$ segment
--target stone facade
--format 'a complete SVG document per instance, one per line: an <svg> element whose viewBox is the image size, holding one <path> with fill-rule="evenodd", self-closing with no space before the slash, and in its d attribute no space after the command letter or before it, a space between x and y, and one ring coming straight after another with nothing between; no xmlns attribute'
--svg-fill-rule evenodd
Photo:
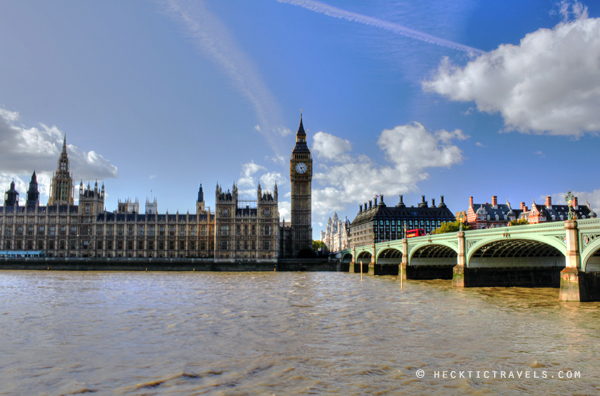
<svg viewBox="0 0 600 396"><path fill-rule="evenodd" d="M238 199L238 187L234 184L232 190L224 192L221 186L217 185L215 199L215 260L229 261L258 259L263 260L276 260L279 254L279 221L277 184L274 186L273 193L263 192L259 182L257 190L257 199L251 201Z"/></svg>
<svg viewBox="0 0 600 396"><path fill-rule="evenodd" d="M564 221L568 219L568 205L554 205L550 196L547 196L544 204L537 204L534 199L530 208L526 207L525 202L521 202L519 209L513 209L508 201L504 204L499 204L496 196L491 196L491 203L474 204L473 197L469 197L469 207L466 212L466 220L473 229L479 229L500 227L504 227L508 225L510 221L523 219L527 220L529 224L535 224L556 221ZM578 200L575 196L572 209L576 218L580 219L591 218L595 218L596 214L591 208L589 204L583 205L578 205Z"/></svg>
<svg viewBox="0 0 600 396"><path fill-rule="evenodd" d="M333 220L330 216L327 222L326 230L321 232L321 241L325 243L330 252L337 252L349 248L350 222L346 216L344 221L339 220L337 213L334 213Z"/></svg>
<svg viewBox="0 0 600 396"><path fill-rule="evenodd" d="M388 207L383 201L384 197L382 195L379 205L377 197L374 201L366 202L359 206L359 212L350 226L350 247L369 246L375 243L395 240L404 238L404 226L407 230L414 229L423 229L426 233L430 233L444 222L454 222L455 218L444 202L443 195L440 202L436 207L434 198L430 207L422 195L422 202L416 206L406 207L403 201L403 196L400 196L399 203L392 207Z"/></svg>
<svg viewBox="0 0 600 396"><path fill-rule="evenodd" d="M93 186L80 184L78 205L73 205L73 194L72 176L69 172L66 139L58 163L58 168L53 177L49 204L45 206L39 204L39 195L35 171L30 183L25 207L21 207L13 181L5 196L4 206L0 207L0 248L4 250L39 250L49 257L136 257L153 258L214 257L214 216L209 209L199 211L195 214L158 214L147 206L147 214L139 214L139 203L130 200L120 201L117 212L107 212L104 207L105 187ZM155 199L150 208L157 209L157 204ZM204 209L204 201L196 205ZM203 195L200 187L199 197Z"/></svg>

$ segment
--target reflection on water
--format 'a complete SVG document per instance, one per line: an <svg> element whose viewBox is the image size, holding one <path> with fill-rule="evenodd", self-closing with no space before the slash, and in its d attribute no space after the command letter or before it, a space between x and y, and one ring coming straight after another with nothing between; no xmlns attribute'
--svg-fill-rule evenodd
<svg viewBox="0 0 600 396"><path fill-rule="evenodd" d="M168 394L268 395L313 394L375 395L408 393L481 394L545 393L554 394L593 394L600 391L599 358L600 316L597 303L558 303L558 289L502 288L453 289L450 281L406 281L402 291L395 277L365 277L344 273L226 273L66 272L0 271L0 394L17 395L97 393L139 395ZM527 371L547 374L547 379L434 378L434 373L454 370ZM580 370L582 378L569 380L550 378L562 370ZM417 369L425 370L425 378L416 378Z"/></svg>

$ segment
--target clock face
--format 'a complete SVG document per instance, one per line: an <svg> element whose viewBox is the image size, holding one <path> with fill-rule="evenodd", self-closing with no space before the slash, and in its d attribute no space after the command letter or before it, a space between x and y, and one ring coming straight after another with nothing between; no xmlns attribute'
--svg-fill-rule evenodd
<svg viewBox="0 0 600 396"><path fill-rule="evenodd" d="M304 163L298 163L295 168L298 174L304 174L307 170L307 165Z"/></svg>

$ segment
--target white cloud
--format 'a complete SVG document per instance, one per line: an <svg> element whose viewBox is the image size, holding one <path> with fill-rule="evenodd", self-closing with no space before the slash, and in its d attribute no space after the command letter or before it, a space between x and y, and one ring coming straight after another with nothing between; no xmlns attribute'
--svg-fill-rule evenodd
<svg viewBox="0 0 600 396"><path fill-rule="evenodd" d="M288 180L282 176L282 174L278 172L269 172L263 175L259 178L262 187L268 189L272 189L276 182L278 187L285 184Z"/></svg>
<svg viewBox="0 0 600 396"><path fill-rule="evenodd" d="M590 204L593 210L598 214L600 213L600 188L591 192L581 191L573 191L572 194L578 198L578 205L585 205L587 200ZM557 193L551 195L553 204L566 205L565 196L567 192L563 192Z"/></svg>
<svg viewBox="0 0 600 396"><path fill-rule="evenodd" d="M312 152L318 159L330 160L340 162L345 162L349 159L347 152L351 151L351 144L348 139L343 139L321 131L315 134L313 138Z"/></svg>
<svg viewBox="0 0 600 396"><path fill-rule="evenodd" d="M151 179L151 180L156 178L158 176L156 175L151 175L150 174L149 179Z"/></svg>
<svg viewBox="0 0 600 396"><path fill-rule="evenodd" d="M281 136L284 137L290 135L292 132L289 128L280 126L273 129L273 130Z"/></svg>
<svg viewBox="0 0 600 396"><path fill-rule="evenodd" d="M534 152L534 154L538 155L542 157L544 157L544 155L542 151L538 151Z"/></svg>
<svg viewBox="0 0 600 396"><path fill-rule="evenodd" d="M332 165L324 164L320 169L324 170L314 174L314 179L323 187L319 188L313 187L313 211L318 215L326 215L336 211L342 211L348 203L359 203L373 198L375 194L387 196L401 194L417 190L417 183L428 178L427 168L448 167L462 162L462 151L456 146L451 144L452 139L462 140L468 138L459 130L449 132L442 130L434 133L428 132L422 124L416 123L398 126L390 130L384 130L379 137L378 144L390 165L378 165L365 155L350 156L340 150L340 146L347 149L350 144L339 144L342 139L323 133L321 142L328 142L332 144L331 149L341 154L330 159L339 163ZM320 153L329 152L327 144L322 144L319 149Z"/></svg>
<svg viewBox="0 0 600 396"><path fill-rule="evenodd" d="M479 142L476 142L476 145L479 147L488 147Z"/></svg>
<svg viewBox="0 0 600 396"><path fill-rule="evenodd" d="M502 45L492 52L485 53L461 67L452 64L445 57L431 81L423 81L422 86L425 91L435 92L455 101L474 101L479 111L502 114L507 130L515 130L526 133L579 136L587 132L599 132L600 125L600 77L598 61L600 57L600 18L588 19L585 9L573 8L580 19L559 24L552 29L541 29L525 36L518 45Z"/></svg>
<svg viewBox="0 0 600 396"><path fill-rule="evenodd" d="M291 221L291 202L289 201L281 201L281 199L278 203L278 207L280 218L280 220L284 220L288 222Z"/></svg>
<svg viewBox="0 0 600 396"><path fill-rule="evenodd" d="M282 155L276 155L272 156L265 156L265 158L266 160L274 162L276 164L284 166L286 165L286 158Z"/></svg>
<svg viewBox="0 0 600 396"><path fill-rule="evenodd" d="M568 21L572 19L588 18L588 8L583 5L577 1L562 0L561 2L556 5L559 7L558 13L562 16L563 22ZM554 14L553 10L550 15Z"/></svg>
<svg viewBox="0 0 600 396"><path fill-rule="evenodd" d="M255 181L254 174L260 171L265 171L266 169L265 167L257 164L252 161L246 164L242 165L242 177L238 181L238 185L243 186L255 186Z"/></svg>
<svg viewBox="0 0 600 396"><path fill-rule="evenodd" d="M49 127L44 124L40 124L40 128L35 127L29 128L16 124L19 119L19 113L0 109L0 170L0 183L13 178L21 180L19 176L23 176L26 183L25 187L18 183L19 191L23 196L27 189L31 174L36 171L39 186L39 190L42 195L48 195L52 172L56 170L58 159L62 150L64 134L55 126ZM76 180L80 179L87 180L117 178L117 168L101 155L93 151L86 152L73 145L68 145L68 151L70 168ZM0 189L7 189L9 182L4 185L0 185Z"/></svg>
<svg viewBox="0 0 600 396"><path fill-rule="evenodd" d="M257 132L261 132L261 128L260 125L257 124L254 128Z"/></svg>

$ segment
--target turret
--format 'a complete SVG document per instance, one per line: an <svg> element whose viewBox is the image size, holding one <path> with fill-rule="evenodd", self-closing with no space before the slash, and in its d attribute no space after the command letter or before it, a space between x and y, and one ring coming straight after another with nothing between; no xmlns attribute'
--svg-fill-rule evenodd
<svg viewBox="0 0 600 396"><path fill-rule="evenodd" d="M7 207L11 207L18 206L19 198L19 194L16 190L15 188L15 184L14 180L12 180L10 185L10 189L6 192L5 193L5 197L4 206Z"/></svg>
<svg viewBox="0 0 600 396"><path fill-rule="evenodd" d="M35 171L34 171L30 182L28 191L27 192L27 199L26 204L28 208L35 208L38 204L39 206L39 195L37 179Z"/></svg>

